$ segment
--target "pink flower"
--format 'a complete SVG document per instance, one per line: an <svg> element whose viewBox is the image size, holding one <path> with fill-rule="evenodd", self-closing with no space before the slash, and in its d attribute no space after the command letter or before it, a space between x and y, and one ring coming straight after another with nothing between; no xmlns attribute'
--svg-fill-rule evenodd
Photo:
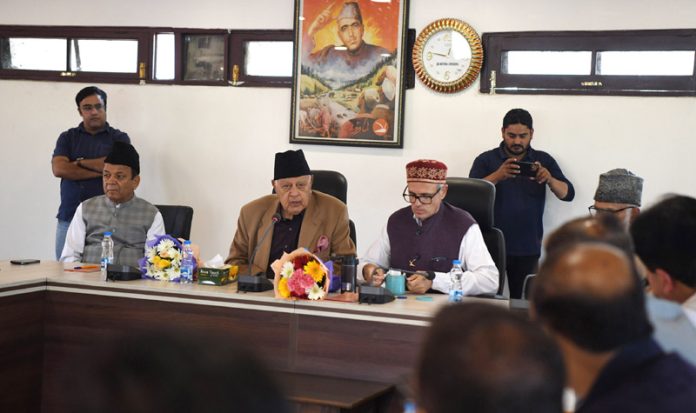
<svg viewBox="0 0 696 413"><path fill-rule="evenodd" d="M307 289L311 288L315 283L311 276L307 275L301 269L297 269L293 274L288 281L288 286L293 296L303 297L307 294Z"/></svg>

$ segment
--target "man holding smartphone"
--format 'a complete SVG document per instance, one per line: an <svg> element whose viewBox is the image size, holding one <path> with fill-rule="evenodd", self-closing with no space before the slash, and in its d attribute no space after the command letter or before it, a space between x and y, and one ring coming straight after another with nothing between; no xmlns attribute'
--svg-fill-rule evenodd
<svg viewBox="0 0 696 413"><path fill-rule="evenodd" d="M520 298L525 275L537 272L543 234L543 216L547 186L556 197L563 201L572 201L575 194L573 185L564 175L554 158L546 152L535 150L530 145L534 131L532 118L528 111L521 109L512 109L505 115L501 129L502 141L499 146L481 154L475 159L469 174L470 177L484 179L496 185L496 193L494 217L495 226L501 229L505 235L506 249L507 273L511 298Z"/></svg>

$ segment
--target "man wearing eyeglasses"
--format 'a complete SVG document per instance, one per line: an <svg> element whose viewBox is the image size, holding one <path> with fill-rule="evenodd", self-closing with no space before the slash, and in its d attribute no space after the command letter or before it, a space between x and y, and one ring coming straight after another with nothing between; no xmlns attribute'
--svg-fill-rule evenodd
<svg viewBox="0 0 696 413"><path fill-rule="evenodd" d="M594 204L588 208L591 215L604 214L612 214L616 216L627 231L630 225L640 212L641 200L643 183L643 179L637 176L628 170L618 168L609 171L600 175L599 182L594 198Z"/></svg>
<svg viewBox="0 0 696 413"><path fill-rule="evenodd" d="M380 285L385 277L385 269L392 268L408 272L407 287L411 293L425 293L431 290L446 293L452 288L452 281L448 274L454 260L460 260L465 273L461 280L463 293L467 295L489 294L498 291L498 271L488 251L477 223L469 213L443 201L447 192L446 176L447 168L444 163L434 160L416 160L406 165L407 184L402 197L411 205L397 211L390 216L378 239L374 242L361 260L362 269L359 273L363 280L374 285Z"/></svg>
<svg viewBox="0 0 696 413"><path fill-rule="evenodd" d="M83 121L78 126L61 133L57 141L52 160L52 169L54 176L61 178L60 190L61 196L61 202L57 216L56 244L55 249L56 259L60 258L68 228L78 206L81 202L98 195L103 195L102 172L104 165L104 160L111 150L114 142L121 142L130 143L130 139L127 134L110 126L106 120L107 93L95 86L88 86L78 92L75 98L77 110Z"/></svg>

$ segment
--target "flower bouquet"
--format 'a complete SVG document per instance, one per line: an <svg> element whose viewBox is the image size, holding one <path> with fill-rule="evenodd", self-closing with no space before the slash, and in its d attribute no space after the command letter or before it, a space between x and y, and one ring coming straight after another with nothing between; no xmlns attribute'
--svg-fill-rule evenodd
<svg viewBox="0 0 696 413"><path fill-rule="evenodd" d="M323 299L328 292L331 273L325 264L315 255L303 248L299 248L290 253L284 253L282 257L270 264L275 273L274 284L274 289L276 298L281 298L292 299L303 298L313 300Z"/></svg>
<svg viewBox="0 0 696 413"><path fill-rule="evenodd" d="M180 281L180 269L182 258L182 244L176 239L168 235L162 235L153 240L146 243L146 250L145 255L139 262L141 272L144 278L149 279L178 282Z"/></svg>

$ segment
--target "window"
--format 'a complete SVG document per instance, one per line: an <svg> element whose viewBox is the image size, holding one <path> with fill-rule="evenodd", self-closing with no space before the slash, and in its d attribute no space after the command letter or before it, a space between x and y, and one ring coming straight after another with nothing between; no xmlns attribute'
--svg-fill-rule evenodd
<svg viewBox="0 0 696 413"><path fill-rule="evenodd" d="M255 30L144 28L131 27L123 28L25 26L0 26L0 78L41 80L125 83L159 83L193 85L291 87L293 52L293 30Z"/></svg>
<svg viewBox="0 0 696 413"><path fill-rule="evenodd" d="M127 29L58 27L24 26L0 26L0 77L39 80L108 81L117 82L136 82L145 77L139 68L145 65L144 52L147 46L146 38L141 31Z"/></svg>
<svg viewBox="0 0 696 413"><path fill-rule="evenodd" d="M231 79L232 83L239 86L261 86L292 87L293 55L293 34L292 30L254 31L231 31L230 52L230 62L233 71Z"/></svg>
<svg viewBox="0 0 696 413"><path fill-rule="evenodd" d="M696 96L696 30L649 30L641 31L549 32L483 33L485 56L480 89L484 93L623 95L668 96Z"/></svg>

